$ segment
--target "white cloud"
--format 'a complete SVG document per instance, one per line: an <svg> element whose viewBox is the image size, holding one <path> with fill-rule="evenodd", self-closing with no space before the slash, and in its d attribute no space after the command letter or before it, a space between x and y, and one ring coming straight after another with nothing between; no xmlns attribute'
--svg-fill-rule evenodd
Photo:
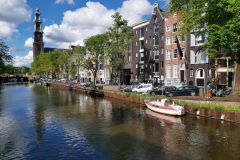
<svg viewBox="0 0 240 160"><path fill-rule="evenodd" d="M69 4L73 4L74 6L74 1L72 0L56 0L55 3L57 4L67 2Z"/></svg>
<svg viewBox="0 0 240 160"><path fill-rule="evenodd" d="M29 48L33 48L33 43L34 39L31 37L29 38L25 41L25 42L24 46Z"/></svg>
<svg viewBox="0 0 240 160"><path fill-rule="evenodd" d="M1 27L0 33L0 37L5 37L10 36L14 33L18 35L19 35L19 33L17 29L18 24L19 24L26 21L30 21L31 19L31 8L26 4L26 0L0 0L0 29Z"/></svg>
<svg viewBox="0 0 240 160"><path fill-rule="evenodd" d="M112 26L113 22L112 16L117 10L123 17L123 19L129 20L129 26L137 22L141 21L143 16L151 13L153 9L151 4L146 0L128 0L123 2L122 7L116 10L108 9L104 6L98 2L90 2L90 1L86 3L86 7L79 8L74 11L67 11L62 14L64 14L62 22L60 25L56 24L51 25L44 28L44 41L57 44L59 47L64 48L62 47L68 48L69 44L77 45L78 44L83 45L83 40L91 36L99 34L104 33L108 27Z"/></svg>
<svg viewBox="0 0 240 160"><path fill-rule="evenodd" d="M14 64L13 65L17 67L25 66L30 67L32 62L33 62L33 51L29 51L28 55L21 57L22 56L17 56L13 57Z"/></svg>

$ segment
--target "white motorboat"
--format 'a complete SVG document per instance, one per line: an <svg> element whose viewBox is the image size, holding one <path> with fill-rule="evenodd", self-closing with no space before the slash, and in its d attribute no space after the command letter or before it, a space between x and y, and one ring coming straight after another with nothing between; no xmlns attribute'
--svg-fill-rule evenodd
<svg viewBox="0 0 240 160"><path fill-rule="evenodd" d="M176 115L180 116L184 114L185 114L185 108L181 106L174 104L175 103L167 105L165 101L169 99L163 99L160 101L156 101L144 100L145 103L150 110L160 113L171 115Z"/></svg>

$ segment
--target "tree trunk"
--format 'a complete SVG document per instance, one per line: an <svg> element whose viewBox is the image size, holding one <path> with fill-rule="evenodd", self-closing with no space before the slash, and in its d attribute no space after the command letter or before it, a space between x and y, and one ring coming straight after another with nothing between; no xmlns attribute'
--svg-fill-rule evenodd
<svg viewBox="0 0 240 160"><path fill-rule="evenodd" d="M234 78L232 90L229 96L230 97L238 97L237 94L239 91L240 93L240 63L234 62Z"/></svg>
<svg viewBox="0 0 240 160"><path fill-rule="evenodd" d="M120 86L118 88L120 91L121 87L121 70L118 70L118 81L119 79L118 84L119 82L118 86Z"/></svg>

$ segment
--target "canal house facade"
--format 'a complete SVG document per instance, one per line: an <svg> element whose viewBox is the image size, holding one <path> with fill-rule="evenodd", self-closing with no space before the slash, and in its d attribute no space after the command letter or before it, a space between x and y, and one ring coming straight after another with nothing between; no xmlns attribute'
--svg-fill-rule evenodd
<svg viewBox="0 0 240 160"><path fill-rule="evenodd" d="M188 48L187 47L187 36L179 37L178 35L178 41L180 45L180 48L182 52L182 55L179 55L177 43L177 33L179 25L178 26L178 21L180 17L180 15L174 14L169 14L169 15L165 20L165 43L164 58L164 65L165 63L164 72L164 77L165 77L164 81L164 85L167 86L172 86L172 85L176 86L180 86L187 83L187 71L186 62L187 58L185 53Z"/></svg>
<svg viewBox="0 0 240 160"><path fill-rule="evenodd" d="M159 8L159 4L155 3L153 6L153 10L152 15L150 20L145 20L135 24L132 27L137 38L133 43L132 48L133 76L134 80L138 80L141 83L152 83L156 86L162 83L161 78L163 81L164 73L164 53L163 55L164 47L164 37L165 19L168 15L168 12Z"/></svg>
<svg viewBox="0 0 240 160"><path fill-rule="evenodd" d="M209 82L210 84L211 79L214 78L215 63L215 59L210 59L208 55L206 55L204 50L202 49L202 45L207 42L207 35L203 33L200 33L192 31L191 33L187 35L187 39L189 39L187 46L188 49L186 53L187 53L187 65L188 69L187 76L187 85L192 85L200 87L198 88L202 88L205 90L206 87ZM198 30L200 30L204 27L206 27L205 23L203 26L198 27Z"/></svg>

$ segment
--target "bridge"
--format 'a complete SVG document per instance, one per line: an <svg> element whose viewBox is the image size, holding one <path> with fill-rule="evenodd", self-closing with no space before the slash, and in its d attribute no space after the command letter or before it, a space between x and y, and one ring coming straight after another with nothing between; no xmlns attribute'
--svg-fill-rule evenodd
<svg viewBox="0 0 240 160"><path fill-rule="evenodd" d="M10 82L25 82L31 80L29 79L34 79L35 76L30 75L14 74L0 74L0 85L1 83Z"/></svg>

